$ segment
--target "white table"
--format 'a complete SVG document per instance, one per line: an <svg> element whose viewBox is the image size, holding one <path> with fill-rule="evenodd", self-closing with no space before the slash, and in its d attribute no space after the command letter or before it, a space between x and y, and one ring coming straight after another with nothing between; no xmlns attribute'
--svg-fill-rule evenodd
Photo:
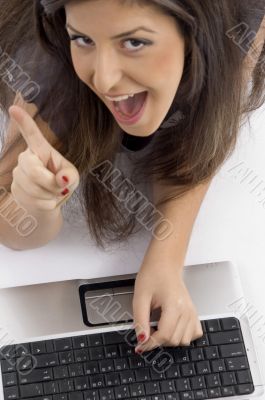
<svg viewBox="0 0 265 400"><path fill-rule="evenodd" d="M222 168L213 180L202 205L194 226L184 265L225 260L235 260L240 268L240 274L247 301L249 305L249 316L252 323L255 342L261 357L264 361L261 367L265 383L265 304L264 295L265 271L265 160L264 156L265 142L264 124L265 120L265 107L254 113L251 119L251 129L246 125L242 131L236 150L230 159L225 162ZM56 240L41 248L33 250L17 252L0 245L0 255L1 259L0 270L0 287L4 288L25 285L74 279L84 279L134 273L138 271L150 238L150 234L145 232L121 246L106 252L101 251L85 238L87 233L84 227L74 226L66 221L62 231ZM235 306L240 307L240 299ZM254 189L258 183L259 187Z"/></svg>

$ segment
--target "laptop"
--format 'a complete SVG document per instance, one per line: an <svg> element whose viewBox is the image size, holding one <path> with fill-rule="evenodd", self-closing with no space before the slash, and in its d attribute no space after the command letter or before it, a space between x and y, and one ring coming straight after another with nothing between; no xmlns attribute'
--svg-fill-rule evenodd
<svg viewBox="0 0 265 400"><path fill-rule="evenodd" d="M184 266L183 277L196 308L203 328L203 336L187 346L169 347L160 347L140 355L135 354L136 339L133 324L132 302L134 282L136 274L124 275L93 279L73 280L3 289L0 292L0 315L1 319L0 342L0 400L107 400L122 399L153 400L179 400L221 398L241 399L262 398L264 391L257 350L254 344L248 317L240 311L245 308L245 301L236 262L227 261ZM155 329L161 312L155 309L150 316L150 323Z"/></svg>

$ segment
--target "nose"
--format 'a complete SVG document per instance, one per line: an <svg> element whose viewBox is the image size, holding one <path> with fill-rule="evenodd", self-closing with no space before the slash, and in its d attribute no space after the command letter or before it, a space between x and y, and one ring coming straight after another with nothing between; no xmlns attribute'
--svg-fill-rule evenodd
<svg viewBox="0 0 265 400"><path fill-rule="evenodd" d="M113 90L121 80L123 72L117 56L109 49L105 49L98 52L95 58L95 61L93 65L92 74L92 84L98 93L108 93L114 91L115 93L115 89Z"/></svg>

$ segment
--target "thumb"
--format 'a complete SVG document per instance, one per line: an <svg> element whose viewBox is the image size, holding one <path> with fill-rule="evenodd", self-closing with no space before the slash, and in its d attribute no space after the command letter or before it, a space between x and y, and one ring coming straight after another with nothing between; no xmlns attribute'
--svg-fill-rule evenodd
<svg viewBox="0 0 265 400"><path fill-rule="evenodd" d="M150 335L150 316L151 298L147 299L145 295L141 296L134 294L133 301L134 327L136 334L138 343L144 343L149 339Z"/></svg>
<svg viewBox="0 0 265 400"><path fill-rule="evenodd" d="M67 185L73 192L78 187L80 179L79 174L79 173L76 167L69 162L67 160L63 159L61 169L56 173L55 178L57 183L59 187L64 187Z"/></svg>
<svg viewBox="0 0 265 400"><path fill-rule="evenodd" d="M46 168L51 156L52 151L57 152L46 139L43 135L41 131L34 120L29 113L18 105L12 105L9 109L9 113L11 118L15 122L19 129L23 137L26 142L28 147L34 154L38 156L43 163Z"/></svg>

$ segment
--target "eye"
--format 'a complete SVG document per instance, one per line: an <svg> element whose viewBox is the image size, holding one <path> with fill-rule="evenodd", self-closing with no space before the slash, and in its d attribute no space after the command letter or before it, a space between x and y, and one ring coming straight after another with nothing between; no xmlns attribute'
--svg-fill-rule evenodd
<svg viewBox="0 0 265 400"><path fill-rule="evenodd" d="M146 41L130 38L131 39L126 39L125 42L130 42L134 45L129 49L138 50L139 50L144 47L151 44L151 43ZM143 46L141 47L139 47L139 44ZM138 43L138 47L137 45Z"/></svg>
<svg viewBox="0 0 265 400"><path fill-rule="evenodd" d="M91 41L89 38L76 35L71 35L69 36L70 40L71 41L76 42L78 47L87 47L88 44L92 42ZM81 41L81 45L80 42L77 41L79 40L88 41L84 43L86 44L84 46Z"/></svg>
<svg viewBox="0 0 265 400"><path fill-rule="evenodd" d="M152 43L148 41L129 38L124 41L124 43L128 42L129 43L130 41L132 46L128 48L127 46L127 49L137 51L146 46L148 46L152 44ZM82 48L89 47L92 41L87 37L80 36L76 35L69 35L70 41L76 42L76 45L79 47L84 47Z"/></svg>

